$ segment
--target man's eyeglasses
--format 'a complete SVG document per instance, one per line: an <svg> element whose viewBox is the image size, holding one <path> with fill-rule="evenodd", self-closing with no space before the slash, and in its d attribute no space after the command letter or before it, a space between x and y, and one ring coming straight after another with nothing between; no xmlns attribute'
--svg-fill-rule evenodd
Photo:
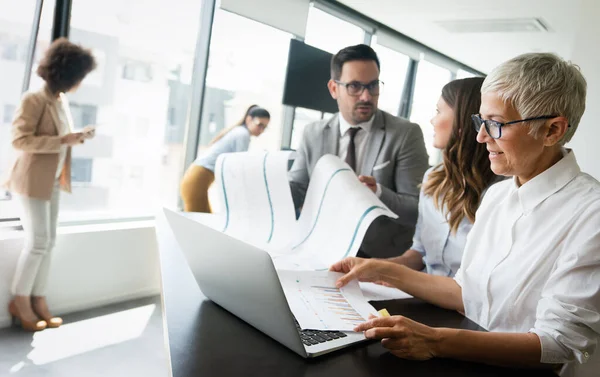
<svg viewBox="0 0 600 377"><path fill-rule="evenodd" d="M471 117L476 131L479 132L482 125L484 125L486 130L490 137L494 139L499 139L502 135L502 127L513 124L524 122L540 120L545 120L555 118L560 115L549 115L530 118L502 123L494 120L486 119L482 119L479 114L472 114Z"/></svg>
<svg viewBox="0 0 600 377"><path fill-rule="evenodd" d="M346 83L336 80L335 81L337 84L345 87L349 95L354 96L360 96L366 88L371 96L378 96L383 87L384 83L380 80L376 80L367 84L363 84L359 82L354 81L349 83Z"/></svg>

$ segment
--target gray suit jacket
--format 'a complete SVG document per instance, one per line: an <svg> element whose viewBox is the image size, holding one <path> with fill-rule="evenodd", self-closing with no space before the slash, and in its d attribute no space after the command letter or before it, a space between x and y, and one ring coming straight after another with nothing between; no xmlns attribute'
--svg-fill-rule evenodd
<svg viewBox="0 0 600 377"><path fill-rule="evenodd" d="M428 167L428 158L421 129L418 125L378 110L371 129L364 160L358 171L360 175L374 176L382 188L381 201L400 217L396 221L383 216L375 220L367 232L361 246L362 251L373 257L388 257L400 255L411 246L418 214L419 187L424 173ZM311 175L319 158L326 154L338 155L340 135L338 114L329 120L312 123L305 127L301 144L297 151L297 155L289 174L289 179L295 206L299 209L303 204ZM388 163L384 167L374 171L373 167Z"/></svg>

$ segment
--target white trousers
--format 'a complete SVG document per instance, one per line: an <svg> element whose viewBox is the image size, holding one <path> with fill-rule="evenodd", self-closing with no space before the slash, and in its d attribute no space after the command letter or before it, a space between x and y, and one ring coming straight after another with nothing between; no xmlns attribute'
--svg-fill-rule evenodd
<svg viewBox="0 0 600 377"><path fill-rule="evenodd" d="M59 206L60 192L59 186L55 184L51 200L44 200L18 195L22 205L21 221L25 235L25 244L18 261L12 287L12 295L27 296L45 296L51 260L51 252L55 244Z"/></svg>

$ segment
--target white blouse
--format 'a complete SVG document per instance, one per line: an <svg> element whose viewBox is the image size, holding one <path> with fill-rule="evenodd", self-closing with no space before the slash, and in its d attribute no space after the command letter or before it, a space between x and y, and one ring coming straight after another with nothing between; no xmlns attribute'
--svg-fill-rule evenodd
<svg viewBox="0 0 600 377"><path fill-rule="evenodd" d="M600 356L595 352L600 339L600 182L580 171L573 152L564 150L564 156L559 162L520 187L511 179L490 187L476 215L477 219L467 239L461 267L454 278L461 287L466 316L488 330L498 332L534 332L540 337L542 349L541 363L564 364L560 376L592 377L600 374Z"/></svg>
<svg viewBox="0 0 600 377"><path fill-rule="evenodd" d="M462 256L466 242L467 236L473 225L466 217L462 219L456 233L452 233L444 211L436 208L433 197L424 194L423 189L421 189L419 201L419 208L418 219L411 249L420 253L423 259L428 274L453 277L457 271L461 264ZM435 169L435 167L427 170L424 176L422 188L426 183L430 173Z"/></svg>

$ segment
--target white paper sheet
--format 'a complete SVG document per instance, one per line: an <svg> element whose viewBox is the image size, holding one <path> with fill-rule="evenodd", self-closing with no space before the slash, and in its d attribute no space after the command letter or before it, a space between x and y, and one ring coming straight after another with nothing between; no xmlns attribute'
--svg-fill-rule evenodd
<svg viewBox="0 0 600 377"><path fill-rule="evenodd" d="M332 264L348 256L355 256L367 230L374 219L383 215L397 219L397 215L387 208L373 192L360 182L350 167L334 155L325 155L318 162L312 174L301 215L298 221L297 237L292 247L293 254L275 258L277 268L312 269L326 269Z"/></svg>
<svg viewBox="0 0 600 377"><path fill-rule="evenodd" d="M318 162L313 172L300 218L296 222L295 213L287 176L287 166L291 152L246 152L221 155L216 163L215 180L219 193L218 207L223 209L223 232L270 252L278 269L311 270L323 270L344 257L356 255L367 229L375 218L383 215L396 218L396 214L391 211L366 187L361 183L350 167L334 155L323 156Z"/></svg>
<svg viewBox="0 0 600 377"><path fill-rule="evenodd" d="M182 215L212 228L213 229L221 231L223 229L225 222L225 217L219 214L202 213L192 212L181 212Z"/></svg>
<svg viewBox="0 0 600 377"><path fill-rule="evenodd" d="M354 327L368 320L369 314L377 315L377 311L365 300L357 282L353 281L344 287L338 289L335 285L336 280L344 274L322 271L294 271L278 270L278 274L292 312L295 316L302 329L349 331L353 331Z"/></svg>
<svg viewBox="0 0 600 377"><path fill-rule="evenodd" d="M291 242L292 234L296 226L295 211L287 177L287 165L292 152L281 151L273 153L265 152L248 152L223 154L216 160L215 183L218 189L219 207L223 209L224 225L222 231L246 242L269 251L280 251L288 249Z"/></svg>
<svg viewBox="0 0 600 377"><path fill-rule="evenodd" d="M363 295L367 301L378 301L400 299L404 299L411 298L414 297L398 289L377 284L373 283L365 282L358 282Z"/></svg>

